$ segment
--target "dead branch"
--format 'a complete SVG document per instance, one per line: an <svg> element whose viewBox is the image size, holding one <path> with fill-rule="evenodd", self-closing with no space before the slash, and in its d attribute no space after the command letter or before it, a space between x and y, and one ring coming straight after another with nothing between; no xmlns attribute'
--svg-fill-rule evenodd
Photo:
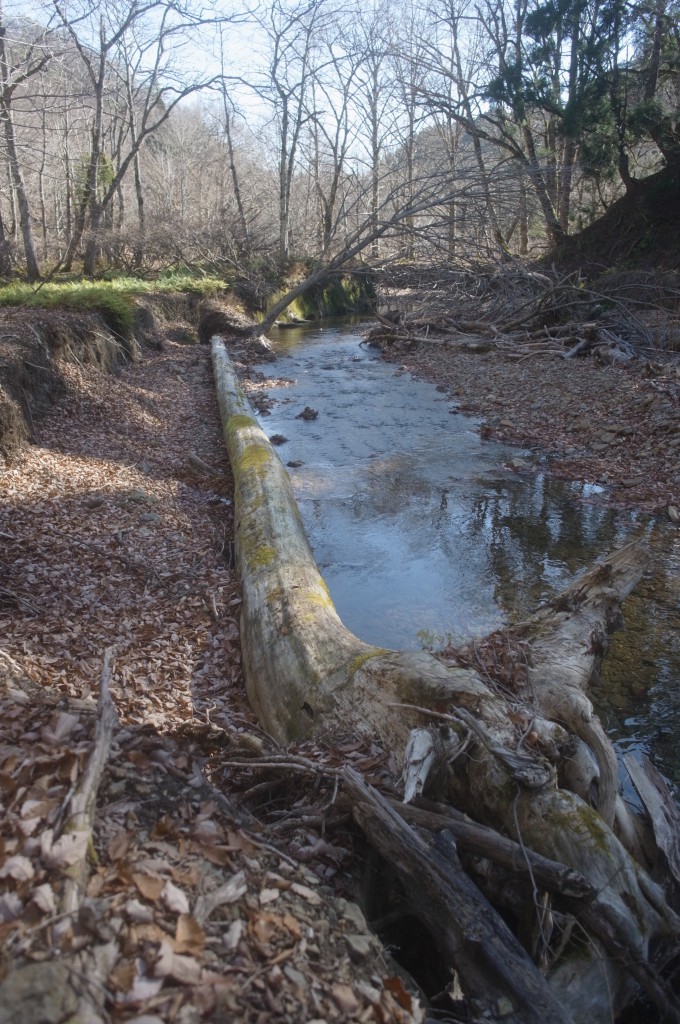
<svg viewBox="0 0 680 1024"><path fill-rule="evenodd" d="M217 478L223 478L224 474L207 463L194 452L193 451L188 454L188 461L193 470L206 475Z"/></svg>
<svg viewBox="0 0 680 1024"><path fill-rule="evenodd" d="M106 982L120 953L118 942L113 939L51 961L24 963L9 973L0 984L0 1024L40 1024L44 1021L72 1021L76 1024L102 1020L107 991ZM118 718L109 693L112 649L106 649L101 678L97 725L88 762L69 803L69 816L58 838L44 853L45 862L63 870L64 879L60 913L51 921L53 940L59 941L60 936L70 934L74 917L82 905L93 849L92 838L97 795L103 772L109 756L113 731ZM3 655L0 661L7 677L25 693L22 676L10 659ZM36 683L27 689L34 698Z"/></svg>
<svg viewBox="0 0 680 1024"><path fill-rule="evenodd" d="M455 344L455 336L475 336L481 339L493 339L512 359L528 356L532 342L539 343L533 355L571 358L587 355L602 346L601 360L624 365L654 343L648 320L673 323L672 308L677 299L670 289L661 296L655 281L637 281L632 302L606 279L590 286L577 271L561 277L554 273L535 274L507 264L490 274L484 272L452 275L435 286L415 292L416 308L379 319L379 326L368 334L369 341L379 345L415 345L449 338ZM656 331L659 338L670 336L669 329Z"/></svg>
<svg viewBox="0 0 680 1024"><path fill-rule="evenodd" d="M109 756L114 726L119 719L111 698L109 689L113 648L108 648L104 654L98 705L98 720L92 748L86 767L77 787L70 800L69 815L62 829L61 836L70 836L82 852L79 858L64 870L66 877L62 900L63 913L75 913L82 900L88 875L98 788Z"/></svg>
<svg viewBox="0 0 680 1024"><path fill-rule="evenodd" d="M680 886L680 811L664 779L648 758L643 755L640 763L629 753L623 759L626 768L649 817L658 849L664 857L668 867L676 881Z"/></svg>
<svg viewBox="0 0 680 1024"><path fill-rule="evenodd" d="M379 793L371 787L351 768L343 770L343 780L354 801L354 816L372 843L408 886L415 887L419 897L413 903L413 909L429 930L435 943L454 968L474 1013L494 1020L501 1017L510 1024L544 1024L548 1020L557 1024L568 1024L570 1019L543 977L497 913L476 888L460 867L452 834L443 831L434 847L428 847Z"/></svg>
<svg viewBox="0 0 680 1024"><path fill-rule="evenodd" d="M449 806L422 799L415 805L408 805L394 801L390 802L395 811L406 820L421 827L433 830L448 829L463 849L486 858L534 882L540 888L563 895L579 899L593 898L594 889L582 874L564 865L543 856L502 835L493 829L475 822L467 816Z"/></svg>

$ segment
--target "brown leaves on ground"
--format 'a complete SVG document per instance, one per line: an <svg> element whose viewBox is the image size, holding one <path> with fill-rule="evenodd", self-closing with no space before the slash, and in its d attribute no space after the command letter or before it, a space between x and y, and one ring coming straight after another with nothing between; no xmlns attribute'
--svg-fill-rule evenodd
<svg viewBox="0 0 680 1024"><path fill-rule="evenodd" d="M196 1021L275 1022L323 1021L402 1022L421 1019L421 1010L387 985L390 973L370 939L365 956L355 934L366 929L357 906L332 896L322 869L316 872L243 827L241 812L232 812L222 760L267 746L243 698L238 627L240 593L231 562L232 516L230 475L220 431L207 349L167 343L165 349L114 376L92 367L63 365L67 393L39 427L38 440L21 463L2 472L0 626L4 651L14 660L0 679L0 940L0 1022L22 1019L26 994L47 998L46 1021L83 1011L55 992L66 983L86 999L89 1021L186 1024ZM111 691L120 720L98 798L93 847L76 832L63 831L72 795L86 771L96 726L96 700L103 650L115 647ZM65 882L73 866L87 859L87 887L76 915L61 913ZM200 472L200 460L223 474Z"/></svg>

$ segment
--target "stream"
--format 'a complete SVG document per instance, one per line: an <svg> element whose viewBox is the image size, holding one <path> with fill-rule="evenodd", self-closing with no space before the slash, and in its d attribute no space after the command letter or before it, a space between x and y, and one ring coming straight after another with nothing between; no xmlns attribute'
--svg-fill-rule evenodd
<svg viewBox="0 0 680 1024"><path fill-rule="evenodd" d="M302 463L288 469L310 543L337 610L346 626L368 643L396 649L436 647L482 635L507 622L523 618L635 530L646 530L653 550L653 568L624 607L625 631L615 634L600 677L594 681L589 694L619 752L646 752L678 790L680 784L680 539L677 528L606 506L600 486L561 481L546 473L539 456L527 450L479 438L479 420L463 414L431 384L417 380L364 345L355 323L330 322L272 332L277 361L260 367L273 384L266 392L274 405L259 421L270 438L279 434L288 439L277 448L283 463ZM298 418L306 406L319 413L315 419Z"/></svg>

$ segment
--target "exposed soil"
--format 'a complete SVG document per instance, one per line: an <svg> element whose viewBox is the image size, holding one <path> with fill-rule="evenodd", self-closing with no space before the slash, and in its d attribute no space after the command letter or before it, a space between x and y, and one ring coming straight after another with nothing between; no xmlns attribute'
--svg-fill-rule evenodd
<svg viewBox="0 0 680 1024"><path fill-rule="evenodd" d="M675 270L680 269L680 250L678 246L678 227L680 223L680 167L676 161L646 178L636 181L628 192L610 206L603 216L582 231L571 236L564 241L556 258L562 268L579 267L597 275L602 269L616 267L649 268L656 274L660 269Z"/></svg>
<svg viewBox="0 0 680 1024"><path fill-rule="evenodd" d="M0 1023L84 1019L90 1021L189 1022L410 1021L423 1017L369 930L338 869L342 853L319 840L320 829L288 831L280 840L234 799L236 785L259 789L250 769L238 769L239 756L274 750L245 703L241 677L238 626L240 594L232 563L231 480L218 420L208 349L171 340L191 336L191 327L174 324L159 349L114 375L96 360L49 358L58 385L46 398L57 402L32 423L33 442L0 473L0 631L0 797L2 805L0 844ZM105 649L115 648L111 691L118 719L97 801L93 845L72 831L71 801L87 777L98 713L96 701ZM30 316L25 311L12 322L16 339L0 339L0 356L27 351L32 339ZM82 869L87 879L76 915L63 914L67 876ZM259 798L286 787L287 773L276 765Z"/></svg>

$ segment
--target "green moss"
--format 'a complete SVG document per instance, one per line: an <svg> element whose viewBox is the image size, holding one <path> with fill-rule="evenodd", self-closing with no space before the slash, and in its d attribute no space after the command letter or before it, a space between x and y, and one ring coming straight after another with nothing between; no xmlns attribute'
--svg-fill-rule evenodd
<svg viewBox="0 0 680 1024"><path fill-rule="evenodd" d="M308 305L304 300L304 296L300 296L292 301L284 311L280 314L279 319L288 322L308 319L310 316ZM267 309L271 308L277 302L285 295L289 288L284 286L267 298ZM265 311L257 311L255 317L258 322L262 322L265 317ZM311 316L316 315L312 313Z"/></svg>
<svg viewBox="0 0 680 1024"><path fill-rule="evenodd" d="M589 840L598 851L609 855L611 842L611 832L594 809L584 803L578 804L574 803L567 811L551 810L545 816L546 823L557 832L573 833L577 831L584 840Z"/></svg>
<svg viewBox="0 0 680 1024"><path fill-rule="evenodd" d="M275 560L277 553L275 548L268 545L261 544L255 547L246 555L247 562L252 567L265 567L269 565Z"/></svg>
<svg viewBox="0 0 680 1024"><path fill-rule="evenodd" d="M228 417L226 426L229 433L234 433L241 429L245 429L249 427L258 427L259 425L254 418L243 414L239 414Z"/></svg>
<svg viewBox="0 0 680 1024"><path fill-rule="evenodd" d="M343 313L359 311L363 309L372 308L375 302L375 291L372 279L364 275L358 276L346 275L342 277L335 277L321 287L320 292L316 298L317 304L322 311L321 315L328 316L342 315Z"/></svg>
<svg viewBox="0 0 680 1024"><path fill-rule="evenodd" d="M329 594L326 587L326 592L322 594L311 592L306 595L306 599L308 603L316 605L320 607L328 607L333 605Z"/></svg>
<svg viewBox="0 0 680 1024"><path fill-rule="evenodd" d="M389 653L386 649L373 648L368 651L354 657L350 662L347 668L348 678L351 680L355 673L365 665L370 660L376 657Z"/></svg>
<svg viewBox="0 0 680 1024"><path fill-rule="evenodd" d="M290 321L314 319L330 316L336 316L374 308L376 296L373 281L368 275L356 275L348 274L341 277L335 276L329 278L325 281L312 286L304 293L295 299L280 316L281 320ZM293 286L308 272L307 268L297 279L290 274L285 281L284 286L268 297L267 308L271 308ZM264 312L258 318L264 320Z"/></svg>
<svg viewBox="0 0 680 1024"><path fill-rule="evenodd" d="M238 459L238 470L243 472L264 467L272 459L272 454L267 446L263 444L251 444L240 455Z"/></svg>

